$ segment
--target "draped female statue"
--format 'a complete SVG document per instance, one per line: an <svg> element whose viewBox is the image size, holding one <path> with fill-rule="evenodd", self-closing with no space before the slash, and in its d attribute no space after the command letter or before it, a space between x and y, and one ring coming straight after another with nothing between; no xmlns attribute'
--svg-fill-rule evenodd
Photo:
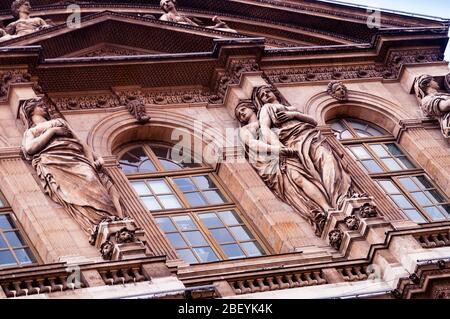
<svg viewBox="0 0 450 319"><path fill-rule="evenodd" d="M235 110L235 115L242 125L239 136L246 149L250 162L266 184L274 193L280 199L291 206L314 226L317 235L321 235L329 211L338 209L345 198L349 195L351 187L351 179L321 134L316 128L317 124L315 120L291 107L282 104L270 86L262 86L254 90L253 101L245 101L240 103Z"/></svg>
<svg viewBox="0 0 450 319"><path fill-rule="evenodd" d="M65 120L61 118L52 118L42 98L35 98L25 102L21 109L21 116L26 126L22 144L22 150L26 159L32 161L32 166L36 171L46 194L54 201L62 205L71 216L79 223L83 230L91 236L95 236L96 226L104 220L114 220L118 217L123 217L119 196L106 172L102 170L103 160L97 157L87 145L81 141Z"/></svg>
<svg viewBox="0 0 450 319"><path fill-rule="evenodd" d="M421 108L425 116L438 119L440 123L442 133L445 138L450 138L450 94L445 92L440 91L440 87L437 81L431 75L423 75L415 80L415 91L420 103ZM447 85L448 74L446 78L446 87Z"/></svg>

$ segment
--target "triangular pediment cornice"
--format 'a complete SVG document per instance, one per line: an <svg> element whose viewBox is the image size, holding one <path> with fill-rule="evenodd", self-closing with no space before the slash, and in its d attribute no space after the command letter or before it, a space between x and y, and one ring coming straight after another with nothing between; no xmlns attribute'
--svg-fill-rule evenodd
<svg viewBox="0 0 450 319"><path fill-rule="evenodd" d="M227 38L241 38L245 36L236 34L193 26L181 25L133 15L105 11L84 17L79 28L70 28L65 24L59 24L53 27L24 36L3 42L1 46L18 46L41 45L43 49L43 59L70 56L75 53L103 43L110 43L118 46L135 48L135 50L141 50L142 54L165 53L211 52L214 46L213 40Z"/></svg>

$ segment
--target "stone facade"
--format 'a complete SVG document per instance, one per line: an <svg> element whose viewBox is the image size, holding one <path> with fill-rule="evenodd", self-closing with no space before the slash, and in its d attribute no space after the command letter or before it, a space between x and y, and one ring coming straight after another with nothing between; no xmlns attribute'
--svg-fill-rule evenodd
<svg viewBox="0 0 450 319"><path fill-rule="evenodd" d="M433 76L444 95L450 70L443 58L450 22L382 12L382 26L394 28L390 33L366 27L367 11L356 7L343 10L334 4L293 2L282 6L277 1L229 1L229 6L212 1L181 1L171 20L158 19L163 13L157 0L138 5L132 1L97 1L81 4L82 18L79 28L68 28L66 6L59 1L34 1L30 17L41 17L46 25L30 33L3 38L0 59L0 217L13 214L32 260L21 263L17 250L9 241L8 248L15 252L15 265L3 265L0 247L0 298L357 298L450 298L450 143L442 134L439 118L424 116L414 90L415 82L422 74ZM257 173L237 138L240 125L235 113L237 104L251 100L256 88L269 84L280 98L280 103L314 120L322 137L351 179L353 192L338 206L330 208L318 234L301 212L273 190ZM83 145L104 161L99 175L112 198L115 193L125 214L99 223L91 246L87 232L69 212L64 202L54 201L43 183L36 159L43 156L38 151L31 160L24 155L23 137L29 128L24 120L24 106L35 97L44 100L48 123L61 118ZM214 242L214 232L200 222L200 214L213 211L237 211L241 222L259 248L259 255L230 259L220 241L211 245L219 260L189 264L161 224L162 218L191 215L210 242ZM186 195L174 185L177 177L208 176L227 203L207 206L203 209L186 208L152 212L133 183L139 181L165 180L179 199ZM196 152L203 155L201 167L187 167L185 172L161 171L161 156L155 151L145 151L157 168L151 173L128 174L123 168L122 155L133 143L149 141L163 145L175 144L174 131L187 133ZM412 168L393 170L391 176L367 171L351 152L350 146L395 143L412 162ZM410 209L403 207L378 182L391 178L399 183L406 176L427 176L433 185L424 190L441 198L435 206L444 217L436 218L409 194ZM384 133L371 140L369 135L339 140L331 123L338 119L353 119L374 125ZM13 0L0 3L0 17L6 25L13 21L8 10ZM416 210L424 222L408 218L410 210ZM0 237L9 231L0 228Z"/></svg>

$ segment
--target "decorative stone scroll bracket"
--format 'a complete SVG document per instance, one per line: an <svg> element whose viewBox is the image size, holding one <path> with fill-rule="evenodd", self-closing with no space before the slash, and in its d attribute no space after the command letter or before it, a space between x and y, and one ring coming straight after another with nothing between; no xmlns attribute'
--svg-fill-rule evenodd
<svg viewBox="0 0 450 319"><path fill-rule="evenodd" d="M126 218L122 219L115 219L105 220L99 223L90 241L95 247L99 249L104 260L112 260L114 261L142 257L147 256L143 229L138 228L134 220L130 218Z"/></svg>

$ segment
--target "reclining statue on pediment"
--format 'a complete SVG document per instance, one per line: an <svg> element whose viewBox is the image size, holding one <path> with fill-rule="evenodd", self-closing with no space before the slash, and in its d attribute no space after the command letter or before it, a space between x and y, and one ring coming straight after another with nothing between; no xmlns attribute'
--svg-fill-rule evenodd
<svg viewBox="0 0 450 319"><path fill-rule="evenodd" d="M0 41L5 41L17 37L25 35L47 28L51 27L51 25L41 18L37 17L30 17L30 13L31 7L30 2L26 0L15 0L11 6L11 10L14 16L17 20L11 23L7 26L5 30L0 31Z"/></svg>
<svg viewBox="0 0 450 319"><path fill-rule="evenodd" d="M183 15L178 12L176 7L177 3L176 0L161 0L160 5L161 9L165 12L160 18L161 21L167 21L182 24L196 26L202 26L200 21L194 22L194 19L189 18ZM216 30L228 32L237 33L237 31L229 27L226 23L222 21L216 16L211 20L216 24L212 26L206 26L206 28L214 29Z"/></svg>

